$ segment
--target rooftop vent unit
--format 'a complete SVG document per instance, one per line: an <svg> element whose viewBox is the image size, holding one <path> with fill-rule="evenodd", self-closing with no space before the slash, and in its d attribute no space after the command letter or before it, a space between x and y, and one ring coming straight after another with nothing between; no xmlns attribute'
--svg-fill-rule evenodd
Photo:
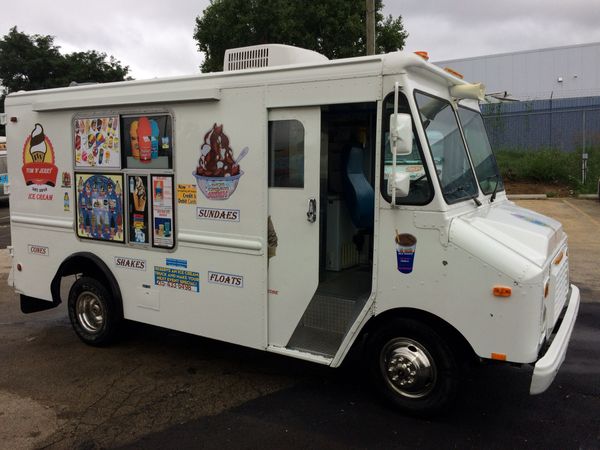
<svg viewBox="0 0 600 450"><path fill-rule="evenodd" d="M229 71L298 64L318 63L328 61L328 58L314 51L292 46L277 44L268 44L264 45L260 45L229 49L225 52L223 69L225 72Z"/></svg>

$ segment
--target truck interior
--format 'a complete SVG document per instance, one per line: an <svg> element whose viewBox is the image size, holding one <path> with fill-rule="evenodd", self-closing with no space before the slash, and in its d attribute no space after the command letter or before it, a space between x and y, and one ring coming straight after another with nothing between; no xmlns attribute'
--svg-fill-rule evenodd
<svg viewBox="0 0 600 450"><path fill-rule="evenodd" d="M321 113L320 195L319 285L308 307L288 344L288 348L333 357L344 337L369 298L372 288L374 208L375 204L375 170L376 102L323 106Z"/></svg>

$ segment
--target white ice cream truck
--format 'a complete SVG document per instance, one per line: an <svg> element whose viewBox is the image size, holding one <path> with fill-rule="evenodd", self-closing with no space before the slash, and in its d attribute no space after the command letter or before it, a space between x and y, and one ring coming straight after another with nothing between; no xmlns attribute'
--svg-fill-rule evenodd
<svg viewBox="0 0 600 450"><path fill-rule="evenodd" d="M569 283L567 239L560 223L508 202L478 107L484 87L464 82L458 74L431 65L423 54L396 53L331 61L315 52L282 45L264 45L226 51L224 72L157 80L135 81L10 94L5 101L11 188L12 271L9 282L20 295L23 313L49 309L65 301L74 330L86 344L103 345L113 340L124 318L335 367L339 367L353 347L363 353L379 391L403 411L425 414L442 410L455 399L464 360L492 360L533 366L530 393L539 394L550 386L565 356L580 302L579 289ZM77 275L67 298L61 298L61 278Z"/></svg>

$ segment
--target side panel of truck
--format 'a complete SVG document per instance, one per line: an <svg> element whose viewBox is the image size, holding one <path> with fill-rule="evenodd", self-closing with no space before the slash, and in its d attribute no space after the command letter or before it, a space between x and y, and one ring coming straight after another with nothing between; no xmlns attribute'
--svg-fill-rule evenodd
<svg viewBox="0 0 600 450"><path fill-rule="evenodd" d="M92 252L103 260L116 278L121 290L125 318L259 348L266 347L266 221L266 113L263 88L223 89L219 102L187 103L162 107L131 106L117 109L101 109L99 113L133 113L168 112L173 114L174 130L174 165L175 227L177 234L176 250L172 252L135 246L77 239L75 232L75 187L61 187L61 173L73 171L72 120L75 114L94 113L88 110L73 110L61 112L32 113L24 109L18 112L20 125L10 128L10 141L25 143L34 123L40 123L52 146L59 175L56 186L26 186L23 177L16 177L13 194L23 200L15 204L13 210L13 243L16 261L22 264L23 270L15 273L15 287L27 286L27 294L39 298L50 299L50 283L61 262L71 254L82 251ZM248 152L240 163L243 173L235 190L227 200L209 198L197 189L194 175L205 136L215 125L221 127L228 138L236 159L246 147ZM189 274L191 292L179 288L157 285L157 275L183 270ZM195 204L177 204L177 185L191 186L197 190ZM23 164L21 151L11 155L10 164L20 168ZM65 193L69 199L69 211L65 211ZM117 258L125 258L126 263L117 262Z"/></svg>

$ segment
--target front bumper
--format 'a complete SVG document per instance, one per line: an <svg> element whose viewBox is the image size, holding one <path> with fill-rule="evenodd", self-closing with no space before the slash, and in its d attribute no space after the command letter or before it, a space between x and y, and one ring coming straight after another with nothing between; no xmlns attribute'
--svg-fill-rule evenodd
<svg viewBox="0 0 600 450"><path fill-rule="evenodd" d="M553 339L544 356L537 361L534 367L530 389L530 395L540 394L547 390L553 381L565 357L572 332L578 313L580 302L580 296L579 289L575 286L571 284L571 293L568 301L568 305L559 328L555 333Z"/></svg>

